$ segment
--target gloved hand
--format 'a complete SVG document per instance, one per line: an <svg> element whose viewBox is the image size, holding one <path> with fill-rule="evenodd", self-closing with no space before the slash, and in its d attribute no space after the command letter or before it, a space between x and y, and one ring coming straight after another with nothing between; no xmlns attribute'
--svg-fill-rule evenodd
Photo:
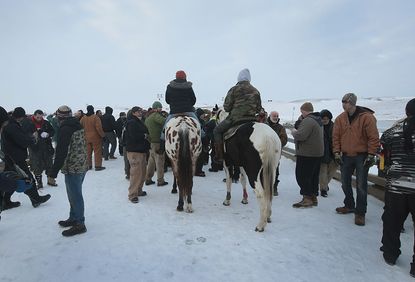
<svg viewBox="0 0 415 282"><path fill-rule="evenodd" d="M39 135L43 138L48 138L49 136L50 135L46 132L43 132Z"/></svg>
<svg viewBox="0 0 415 282"><path fill-rule="evenodd" d="M376 160L375 161L375 156L371 154L368 154L368 155L365 160L363 165L365 166L363 167L369 168L374 165Z"/></svg>
<svg viewBox="0 0 415 282"><path fill-rule="evenodd" d="M339 152L336 152L334 155L334 160L337 165L341 166L343 163L342 158Z"/></svg>

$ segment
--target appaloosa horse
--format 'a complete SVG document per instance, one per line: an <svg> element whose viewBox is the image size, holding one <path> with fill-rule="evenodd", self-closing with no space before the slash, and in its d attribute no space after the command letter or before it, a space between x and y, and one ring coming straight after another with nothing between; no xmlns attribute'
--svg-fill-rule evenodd
<svg viewBox="0 0 415 282"><path fill-rule="evenodd" d="M199 122L195 119L191 117L182 115L178 115L169 120L166 125L165 136L165 148L167 155L170 159L172 164L173 174L177 181L177 185L179 189L179 199L177 209L177 211L183 211L184 199L185 197L187 202L186 209L187 212L193 212L191 199L193 183L193 177L195 169L196 161L202 149L201 136L200 131L201 131Z"/></svg>
<svg viewBox="0 0 415 282"><path fill-rule="evenodd" d="M272 128L266 124L255 122L248 122L229 130L224 136L225 141L224 145L225 149L224 162L224 166L227 177L226 186L227 184L227 193L226 198L223 204L229 207L231 196L231 186L232 182L229 170L229 166L233 165L241 167L241 182L244 188L246 187L246 177L250 185L255 191L260 207L260 220L255 229L255 231L263 232L267 223L271 221L271 208L273 196L273 188L276 170L278 164L281 156L281 142L278 136ZM221 109L218 113L219 120L223 120L228 114ZM245 189L243 203L247 197Z"/></svg>

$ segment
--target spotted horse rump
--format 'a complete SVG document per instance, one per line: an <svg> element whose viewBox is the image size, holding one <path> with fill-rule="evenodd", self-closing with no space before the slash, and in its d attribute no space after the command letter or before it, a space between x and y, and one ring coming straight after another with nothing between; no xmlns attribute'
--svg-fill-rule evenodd
<svg viewBox="0 0 415 282"><path fill-rule="evenodd" d="M184 211L184 198L186 198L186 212L193 212L191 199L193 183L193 177L195 170L196 161L202 149L201 135L200 132L201 131L199 122L194 118L187 116L178 115L169 120L166 125L165 136L165 149L167 155L171 161L174 175L179 189L179 199L177 209L177 211Z"/></svg>

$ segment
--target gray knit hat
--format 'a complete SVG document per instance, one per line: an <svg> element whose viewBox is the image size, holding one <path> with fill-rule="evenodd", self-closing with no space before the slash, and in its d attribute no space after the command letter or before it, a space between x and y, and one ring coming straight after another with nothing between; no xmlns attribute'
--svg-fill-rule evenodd
<svg viewBox="0 0 415 282"><path fill-rule="evenodd" d="M353 93L348 93L344 95L342 99L342 102L347 102L354 106L356 105L357 100L357 96Z"/></svg>

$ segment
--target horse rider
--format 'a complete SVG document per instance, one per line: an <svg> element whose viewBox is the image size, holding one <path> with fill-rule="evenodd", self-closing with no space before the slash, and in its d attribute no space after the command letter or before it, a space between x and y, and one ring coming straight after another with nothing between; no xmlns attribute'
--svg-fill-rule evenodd
<svg viewBox="0 0 415 282"><path fill-rule="evenodd" d="M227 130L236 125L252 121L256 121L256 116L262 109L260 93L255 87L250 84L251 78L249 69L245 68L239 72L236 85L231 88L228 92L223 105L225 111L230 113L225 119L217 125L214 130L215 153L215 159L218 163L223 161L224 148L223 145L223 135Z"/></svg>
<svg viewBox="0 0 415 282"><path fill-rule="evenodd" d="M192 88L192 82L188 81L186 74L183 70L176 71L176 79L172 80L168 85L166 91L165 99L166 103L170 105L170 112L165 122L161 136L160 150L164 150L165 140L164 132L164 128L168 121L176 115L179 114L189 116L193 118L197 121L199 121L194 111L194 107L193 107L196 102L196 98L194 92Z"/></svg>

